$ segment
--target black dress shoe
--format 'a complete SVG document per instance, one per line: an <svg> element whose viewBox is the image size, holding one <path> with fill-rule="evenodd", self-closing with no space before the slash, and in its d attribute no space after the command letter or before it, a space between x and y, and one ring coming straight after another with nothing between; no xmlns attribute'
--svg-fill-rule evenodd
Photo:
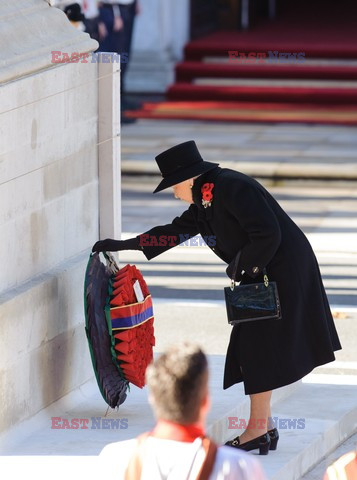
<svg viewBox="0 0 357 480"><path fill-rule="evenodd" d="M226 442L225 445L240 449L247 451L253 450L259 448L259 455L266 455L269 453L270 443L271 445L270 434L266 433L256 438L242 444L240 442L239 436L230 441Z"/></svg>
<svg viewBox="0 0 357 480"><path fill-rule="evenodd" d="M270 450L275 450L277 449L277 445L279 438L279 434L277 429L275 428L267 431L270 437L271 442L270 445Z"/></svg>

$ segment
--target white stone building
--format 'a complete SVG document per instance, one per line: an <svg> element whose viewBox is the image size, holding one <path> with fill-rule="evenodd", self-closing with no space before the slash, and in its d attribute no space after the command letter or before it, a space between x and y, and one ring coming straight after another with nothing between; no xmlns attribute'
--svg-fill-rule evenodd
<svg viewBox="0 0 357 480"><path fill-rule="evenodd" d="M84 272L91 246L99 238L99 234L120 236L120 216L118 211L120 171L116 164L119 160L119 121L120 115L118 66L114 64L82 63L52 64L52 51L85 54L97 49L97 43L71 26L63 12L43 0L1 0L0 5L0 128L1 134L0 167L0 391L0 433L36 413L84 382L93 375L84 329L83 294ZM105 202L110 208L104 210Z"/></svg>

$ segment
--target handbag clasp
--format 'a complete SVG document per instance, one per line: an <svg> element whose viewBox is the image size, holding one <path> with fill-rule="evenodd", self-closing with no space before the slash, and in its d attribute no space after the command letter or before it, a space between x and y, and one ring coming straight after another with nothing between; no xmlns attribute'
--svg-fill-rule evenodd
<svg viewBox="0 0 357 480"><path fill-rule="evenodd" d="M266 273L263 278L264 279L264 283L265 287L268 287L269 285L268 275L267 277Z"/></svg>

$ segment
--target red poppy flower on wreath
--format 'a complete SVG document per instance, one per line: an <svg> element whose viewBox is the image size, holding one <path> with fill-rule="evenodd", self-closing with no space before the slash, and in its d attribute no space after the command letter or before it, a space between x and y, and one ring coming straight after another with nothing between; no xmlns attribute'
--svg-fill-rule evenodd
<svg viewBox="0 0 357 480"><path fill-rule="evenodd" d="M205 208L210 207L212 203L213 197L212 191L214 187L214 184L212 183L206 183L201 186L202 199L202 204L204 207Z"/></svg>

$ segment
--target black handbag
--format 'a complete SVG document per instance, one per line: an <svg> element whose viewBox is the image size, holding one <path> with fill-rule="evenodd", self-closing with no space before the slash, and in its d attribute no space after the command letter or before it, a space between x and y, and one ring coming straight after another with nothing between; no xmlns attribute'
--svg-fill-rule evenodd
<svg viewBox="0 0 357 480"><path fill-rule="evenodd" d="M239 260L240 251L234 264L233 277L230 287L225 287L224 289L227 312L228 322L233 325L261 320L276 319L281 319L281 310L277 286L275 282L269 282L266 269L263 270L264 278L264 282L252 284L236 285L235 278Z"/></svg>

